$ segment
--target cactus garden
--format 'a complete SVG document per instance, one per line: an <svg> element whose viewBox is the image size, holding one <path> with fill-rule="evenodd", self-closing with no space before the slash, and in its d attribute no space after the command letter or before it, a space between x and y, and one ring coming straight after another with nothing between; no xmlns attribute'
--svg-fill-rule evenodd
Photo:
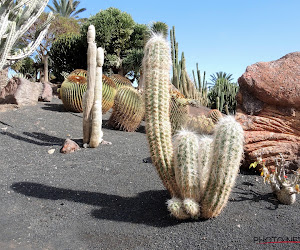
<svg viewBox="0 0 300 250"><path fill-rule="evenodd" d="M298 233L300 205L300 131L299 79L300 52L290 53L275 61L252 64L236 82L231 74L219 70L209 76L198 62L193 70L190 63L191 55L182 51L185 42L180 35L182 26L153 20L150 24L136 23L130 14L114 7L101 10L87 18L79 18L88 9L79 7L80 1L66 0L2 0L0 4L0 16L2 23L0 30L0 79L0 135L1 198L0 213L0 249L255 249L261 244L270 244L276 249L285 245L297 250L300 240Z"/></svg>

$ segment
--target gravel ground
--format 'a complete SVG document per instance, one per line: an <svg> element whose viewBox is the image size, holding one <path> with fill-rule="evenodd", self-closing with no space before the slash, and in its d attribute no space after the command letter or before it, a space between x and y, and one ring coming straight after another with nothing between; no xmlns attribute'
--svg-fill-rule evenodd
<svg viewBox="0 0 300 250"><path fill-rule="evenodd" d="M104 125L104 140L112 142L112 145L101 145L95 149L82 149L74 153L65 155L59 152L62 144L68 133L81 145L82 135L82 114L65 112L59 99L55 99L50 103L39 103L38 105L0 113L0 165L1 169L0 188L0 249L57 249L61 250L74 249L251 249L299 249L300 243L281 243L259 244L259 240L267 242L287 240L300 242L299 195L297 202L293 206L280 205L272 194L269 186L264 185L261 177L253 175L239 174L228 204L219 217L210 220L188 221L179 221L169 216L165 203L169 197L151 163L144 162L150 155L143 127L133 133L112 130ZM51 149L56 149L52 155L47 152ZM109 113L102 118L107 121Z"/></svg>

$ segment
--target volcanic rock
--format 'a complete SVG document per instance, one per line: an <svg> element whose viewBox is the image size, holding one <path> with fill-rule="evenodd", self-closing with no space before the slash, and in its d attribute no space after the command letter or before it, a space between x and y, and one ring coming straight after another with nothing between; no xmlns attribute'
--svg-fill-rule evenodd
<svg viewBox="0 0 300 250"><path fill-rule="evenodd" d="M287 161L296 162L300 155L300 52L294 52L286 55L278 60L269 62L260 62L247 67L246 71L238 80L240 88L237 98L238 103L236 117L237 121L242 125L245 132L245 161L243 166L248 168L250 163L256 161L259 156L263 159L268 167L274 167L276 159L281 154Z"/></svg>

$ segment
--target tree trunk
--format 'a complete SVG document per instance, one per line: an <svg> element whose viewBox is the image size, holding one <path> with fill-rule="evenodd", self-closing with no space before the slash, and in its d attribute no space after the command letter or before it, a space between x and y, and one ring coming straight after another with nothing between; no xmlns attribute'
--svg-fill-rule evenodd
<svg viewBox="0 0 300 250"><path fill-rule="evenodd" d="M1 70L0 71L0 91L7 85L8 81L8 68Z"/></svg>
<svg viewBox="0 0 300 250"><path fill-rule="evenodd" d="M43 66L43 77L41 77L41 82L48 82L49 80L48 73L49 75L48 66L48 55L46 52L45 56L44 54L42 58Z"/></svg>

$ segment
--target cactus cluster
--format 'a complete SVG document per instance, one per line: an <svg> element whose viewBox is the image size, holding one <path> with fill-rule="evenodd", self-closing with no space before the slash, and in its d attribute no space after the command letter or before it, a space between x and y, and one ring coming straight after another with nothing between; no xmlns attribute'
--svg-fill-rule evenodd
<svg viewBox="0 0 300 250"><path fill-rule="evenodd" d="M169 105L170 95L168 89L169 70L171 65L170 50L167 42L162 36L154 35L147 43L145 47L145 55L143 61L144 82L145 84L146 129L152 161L156 168L159 175L168 191L170 192L172 199L167 202L169 211L178 219L193 218L203 217L204 218L210 218L218 216L226 204L237 174L243 153L243 141L244 137L242 127L230 116L220 119L215 128L212 136L200 136L195 133L187 131L179 132L172 141L171 134L171 125L169 117Z"/></svg>
<svg viewBox="0 0 300 250"><path fill-rule="evenodd" d="M17 1L7 0L2 0L0 3L0 18L1 22L0 33L0 70L9 66L17 61L30 55L35 51L40 44L45 35L46 35L51 22L54 18L52 12L49 13L46 22L36 32L35 36L35 40L30 43L26 46L21 49L17 50L13 50L16 45L18 41L24 34L32 25L42 13L47 5L48 0L21 0Z"/></svg>
<svg viewBox="0 0 300 250"><path fill-rule="evenodd" d="M136 90L130 86L123 86L118 90L114 100L113 111L109 119L109 125L117 129L124 130L128 132L132 132L136 130L140 124L144 116L145 111L144 102L142 95Z"/></svg>
<svg viewBox="0 0 300 250"><path fill-rule="evenodd" d="M196 80L195 75L194 78L194 83L190 78L186 70L186 64L184 54L182 51L181 60L179 60L178 51L178 43L176 42L175 31L174 25L170 31L171 47L172 69L173 74L172 81L173 84L186 98L195 100L203 106L207 106L208 102L207 93L207 88L205 80L205 71L204 74L203 80L202 82L200 72L198 69L198 64L197 69L198 83ZM193 74L194 75L194 71Z"/></svg>

